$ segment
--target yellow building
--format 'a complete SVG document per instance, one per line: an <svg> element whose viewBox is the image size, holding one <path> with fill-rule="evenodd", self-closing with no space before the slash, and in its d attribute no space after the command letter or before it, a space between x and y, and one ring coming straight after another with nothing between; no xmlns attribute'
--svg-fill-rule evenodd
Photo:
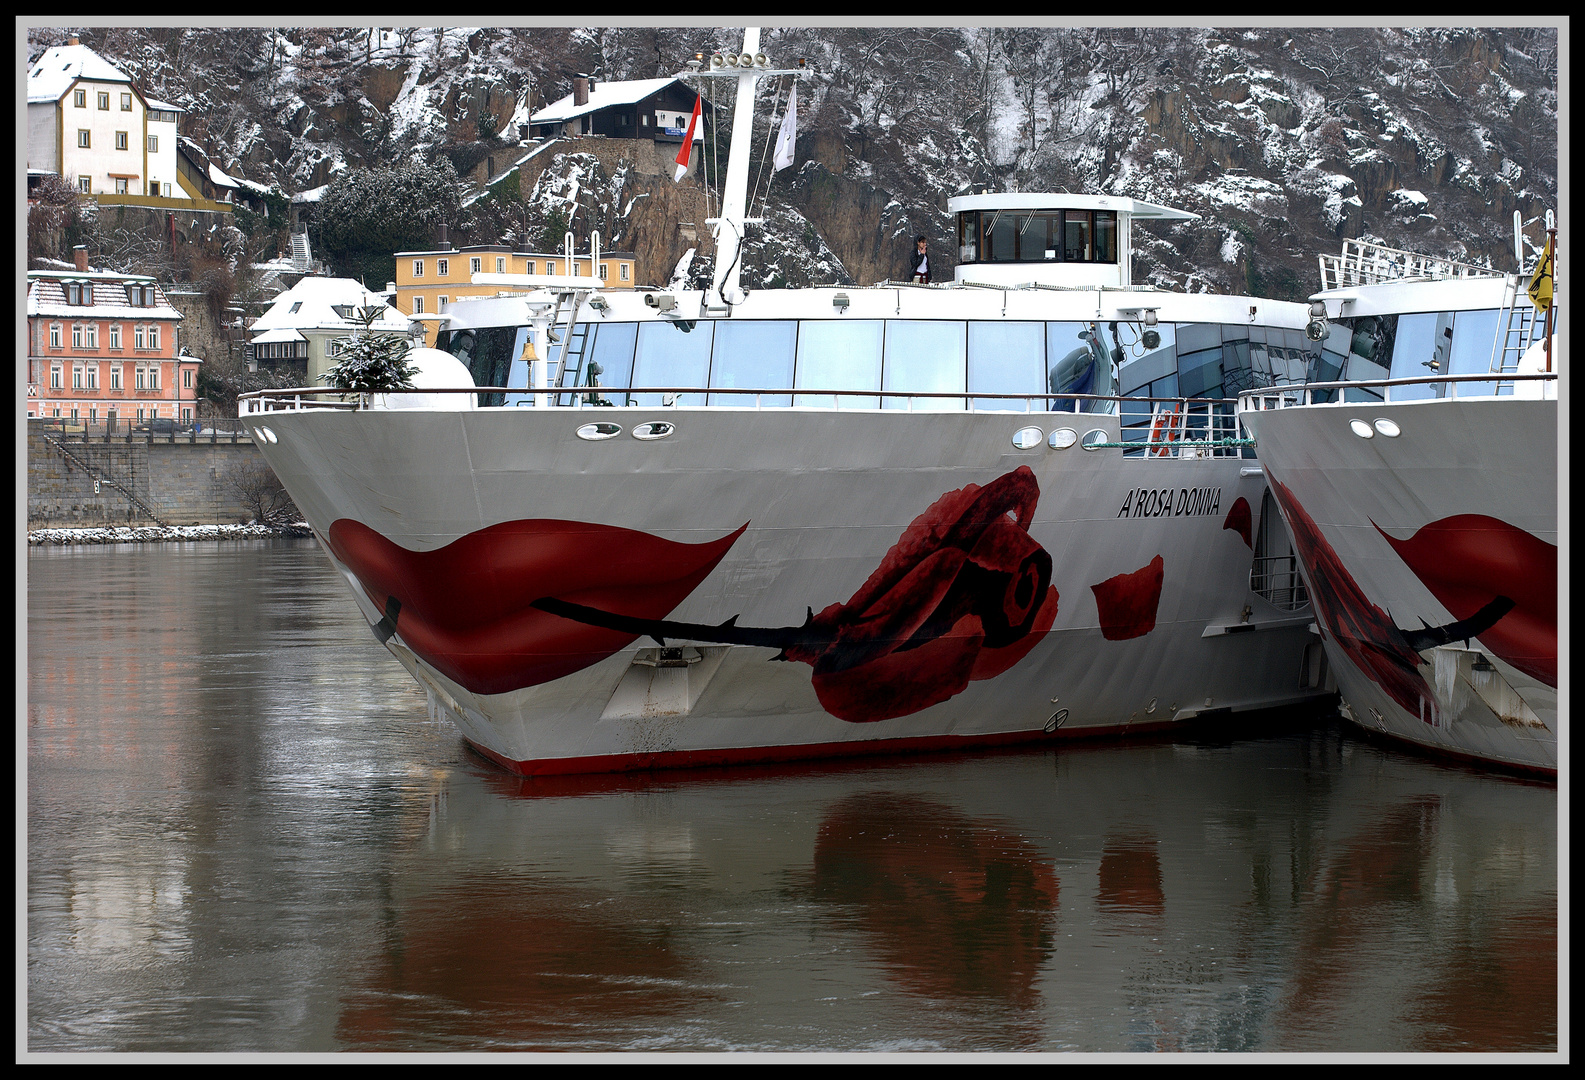
<svg viewBox="0 0 1585 1080"><path fill-rule="evenodd" d="M504 290L500 284L474 284L475 274L569 275L568 259L564 253L542 253L515 251L503 245L475 245L459 249L445 246L435 250L396 252L395 308L425 323L425 345L433 346L438 321L424 318L445 313L450 303L462 298L493 296ZM634 288L635 257L632 252L600 252L598 272L592 271L590 254L573 255L573 276L597 278L602 288Z"/></svg>

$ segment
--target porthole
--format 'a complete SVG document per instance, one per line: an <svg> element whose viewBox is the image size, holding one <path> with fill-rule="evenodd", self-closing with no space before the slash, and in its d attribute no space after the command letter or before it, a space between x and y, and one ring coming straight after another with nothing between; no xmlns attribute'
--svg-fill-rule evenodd
<svg viewBox="0 0 1585 1080"><path fill-rule="evenodd" d="M1377 431L1385 437L1394 438L1398 437L1401 433L1401 429L1394 421L1385 418L1381 418L1374 421L1374 426Z"/></svg>
<svg viewBox="0 0 1585 1080"><path fill-rule="evenodd" d="M1020 450L1031 450L1041 444L1045 436L1043 430L1037 427L1025 427L1014 433L1011 440L1014 447Z"/></svg>
<svg viewBox="0 0 1585 1080"><path fill-rule="evenodd" d="M584 425L578 428L576 433L579 438L589 441L600 441L612 438L620 434L622 430L621 426L610 422L599 422Z"/></svg>
<svg viewBox="0 0 1585 1080"><path fill-rule="evenodd" d="M1092 429L1084 434L1081 440L1081 446L1087 451L1093 450L1110 441L1107 432L1102 429Z"/></svg>
<svg viewBox="0 0 1585 1080"><path fill-rule="evenodd" d="M670 436L675 430L674 424L663 421L653 421L636 425L632 432L633 437L640 440L651 441L660 439Z"/></svg>
<svg viewBox="0 0 1585 1080"><path fill-rule="evenodd" d="M1050 448L1059 450L1071 447L1078 439L1078 435L1073 429L1064 427L1052 431L1047 441Z"/></svg>
<svg viewBox="0 0 1585 1080"><path fill-rule="evenodd" d="M1365 439L1369 439L1373 437L1375 432L1371 425L1364 420L1356 418L1350 421L1350 429L1358 436Z"/></svg>

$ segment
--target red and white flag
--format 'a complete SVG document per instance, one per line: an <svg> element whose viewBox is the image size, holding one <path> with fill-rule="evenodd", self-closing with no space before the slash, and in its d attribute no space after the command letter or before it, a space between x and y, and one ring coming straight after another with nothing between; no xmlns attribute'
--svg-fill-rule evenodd
<svg viewBox="0 0 1585 1080"><path fill-rule="evenodd" d="M682 146L676 159L675 180L679 182L693 170L694 162L694 145L696 141L702 141L702 95L697 100L690 119Z"/></svg>

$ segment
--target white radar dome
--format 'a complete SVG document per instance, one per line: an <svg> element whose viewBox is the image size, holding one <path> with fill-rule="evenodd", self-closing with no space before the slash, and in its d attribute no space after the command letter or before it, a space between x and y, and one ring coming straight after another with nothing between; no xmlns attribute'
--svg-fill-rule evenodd
<svg viewBox="0 0 1585 1080"><path fill-rule="evenodd" d="M408 353L406 359L417 369L411 380L416 389L452 389L476 386L467 367L449 352L433 348L415 348ZM477 395L462 393L432 394L406 392L375 396L373 407L389 409L424 409L442 411L464 411L476 408Z"/></svg>

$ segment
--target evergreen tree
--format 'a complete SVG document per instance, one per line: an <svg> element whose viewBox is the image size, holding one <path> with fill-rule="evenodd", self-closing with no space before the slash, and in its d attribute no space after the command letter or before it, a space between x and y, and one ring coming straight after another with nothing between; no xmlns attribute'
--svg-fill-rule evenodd
<svg viewBox="0 0 1585 1080"><path fill-rule="evenodd" d="M338 363L319 377L321 381L338 388L361 393L379 393L413 388L412 378L419 369L407 359L413 345L406 337L373 331L372 324L380 313L379 308L369 308L362 313L363 327L347 337L336 339L339 352Z"/></svg>

